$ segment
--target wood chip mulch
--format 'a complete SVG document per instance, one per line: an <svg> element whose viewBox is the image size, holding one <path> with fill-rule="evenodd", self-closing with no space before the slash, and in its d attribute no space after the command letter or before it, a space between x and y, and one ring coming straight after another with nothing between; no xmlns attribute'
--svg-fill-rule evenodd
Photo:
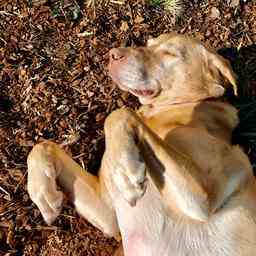
<svg viewBox="0 0 256 256"><path fill-rule="evenodd" d="M117 245L116 241L106 237L77 215L72 206L67 202L61 215L52 226L47 226L43 221L39 211L29 198L26 188L26 157L34 144L45 139L51 139L62 145L72 157L88 171L97 174L104 147L103 125L106 116L115 109L124 106L136 108L140 105L134 97L117 89L108 76L107 72L108 52L111 47L144 45L148 38L166 32L175 31L195 36L214 48L231 60L240 80L240 93L254 98L256 90L256 50L255 46L256 36L256 4L252 1L219 0L199 1L195 0L189 1L184 12L185 16L174 24L172 18L158 6L153 6L143 1L113 1L106 5L98 6L93 10L87 7L84 1L0 0L0 255L47 255L82 255L107 256L112 255ZM239 140L244 145L253 163L256 157L253 141ZM240 104L237 99L233 104ZM255 118L255 110L251 117Z"/></svg>

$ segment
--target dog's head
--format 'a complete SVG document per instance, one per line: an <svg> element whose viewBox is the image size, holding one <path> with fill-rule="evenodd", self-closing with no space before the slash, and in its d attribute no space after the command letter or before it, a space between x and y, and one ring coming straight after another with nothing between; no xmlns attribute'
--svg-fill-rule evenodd
<svg viewBox="0 0 256 256"><path fill-rule="evenodd" d="M113 81L117 83L121 89L128 91L138 97L142 104L147 104L151 103L160 104L170 104L196 101L212 97L218 97L223 95L225 88L228 84L232 84L236 95L236 89L235 76L228 61L213 51L206 48L203 44L196 40L183 35L171 34L163 34L157 38L149 40L147 47L131 48L115 48L110 51L109 71Z"/></svg>

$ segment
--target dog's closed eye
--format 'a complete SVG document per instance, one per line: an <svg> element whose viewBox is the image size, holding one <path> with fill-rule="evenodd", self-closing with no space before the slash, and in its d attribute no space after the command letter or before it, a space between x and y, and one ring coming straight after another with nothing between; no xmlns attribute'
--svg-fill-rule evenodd
<svg viewBox="0 0 256 256"><path fill-rule="evenodd" d="M165 50L160 50L162 51L158 54L162 55L160 56L164 58L167 57L168 59L168 57L172 58L170 57L178 57L178 54L173 51Z"/></svg>

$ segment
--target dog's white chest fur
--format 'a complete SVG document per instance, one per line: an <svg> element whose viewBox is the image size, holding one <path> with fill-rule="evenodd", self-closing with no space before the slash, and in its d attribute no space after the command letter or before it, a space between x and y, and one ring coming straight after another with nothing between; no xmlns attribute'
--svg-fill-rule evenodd
<svg viewBox="0 0 256 256"><path fill-rule="evenodd" d="M254 224L250 222L249 217L244 214L243 229L248 225L248 234L241 234L240 240L240 244L237 244L237 237L234 237L232 230L242 228L239 224L235 227L238 217L241 221L241 212L245 209L236 209L232 210L227 214L224 212L215 217L207 224L190 223L183 220L178 221L173 219L167 215L164 207L161 202L159 193L151 182L149 182L147 190L145 194L135 207L131 207L125 200L120 197L115 197L115 205L120 229L122 234L125 256L157 256L155 255L167 256L253 256L255 252L256 246L249 241L251 236L255 236L255 234L249 234L249 226ZM246 247L249 254L243 255L244 247Z"/></svg>

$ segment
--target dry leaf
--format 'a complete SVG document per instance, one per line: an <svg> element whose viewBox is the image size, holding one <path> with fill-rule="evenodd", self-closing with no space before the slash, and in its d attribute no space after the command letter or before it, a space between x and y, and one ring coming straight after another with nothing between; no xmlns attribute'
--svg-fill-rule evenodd
<svg viewBox="0 0 256 256"><path fill-rule="evenodd" d="M142 23L144 20L145 19L141 16L137 15L134 21L134 22L138 24L138 23Z"/></svg>
<svg viewBox="0 0 256 256"><path fill-rule="evenodd" d="M129 26L127 22L126 21L122 21L120 29L122 32L127 32L129 28Z"/></svg>

